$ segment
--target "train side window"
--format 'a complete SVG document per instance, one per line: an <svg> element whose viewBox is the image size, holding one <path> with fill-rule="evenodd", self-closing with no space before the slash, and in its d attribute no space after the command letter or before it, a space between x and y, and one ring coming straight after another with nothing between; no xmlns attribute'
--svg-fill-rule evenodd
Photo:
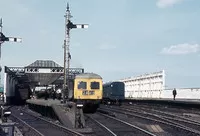
<svg viewBox="0 0 200 136"><path fill-rule="evenodd" d="M99 82L91 82L91 87L90 85L91 89L99 89L100 87Z"/></svg>
<svg viewBox="0 0 200 136"><path fill-rule="evenodd" d="M78 89L87 89L87 83L82 81L78 82Z"/></svg>

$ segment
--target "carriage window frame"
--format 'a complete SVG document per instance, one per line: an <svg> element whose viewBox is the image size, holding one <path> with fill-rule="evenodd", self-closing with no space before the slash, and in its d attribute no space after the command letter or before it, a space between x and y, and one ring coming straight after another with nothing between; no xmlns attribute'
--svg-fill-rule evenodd
<svg viewBox="0 0 200 136"><path fill-rule="evenodd" d="M90 83L90 88L93 89L100 89L100 82L98 82L94 81ZM95 84L98 83L97 87L96 84L94 88L94 86L92 86L95 82Z"/></svg>
<svg viewBox="0 0 200 136"><path fill-rule="evenodd" d="M87 82L84 81L80 81L78 82L77 87L78 89L87 89ZM80 86L82 84L82 86ZM84 85L83 85L84 84Z"/></svg>

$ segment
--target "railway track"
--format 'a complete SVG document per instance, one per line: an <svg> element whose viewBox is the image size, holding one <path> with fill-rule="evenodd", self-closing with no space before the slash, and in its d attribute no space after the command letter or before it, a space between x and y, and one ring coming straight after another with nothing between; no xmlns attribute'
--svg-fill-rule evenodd
<svg viewBox="0 0 200 136"><path fill-rule="evenodd" d="M94 122L100 127L103 129L101 130L105 133L102 135L110 136L125 136L123 135L130 136L134 135L151 136L156 136L156 135L139 127L138 127L127 122L110 116L102 114L102 113L94 114L90 115L86 115L87 119L88 118ZM100 134L101 136L102 134L102 132L100 133L98 132L97 136Z"/></svg>
<svg viewBox="0 0 200 136"><path fill-rule="evenodd" d="M140 121L137 122L141 122L145 120L147 121L147 119L149 123L152 122L159 124L162 126L163 130L166 130L173 134L172 132L178 133L184 135L200 135L200 131L194 129L183 125L179 123L176 122L178 121L170 120L169 118L165 118L162 116L157 115L146 112L139 110L141 111L136 111L123 108L119 107L121 108L113 107L108 107L110 108L102 107L104 108L100 108L101 113L102 111L104 112L106 111L111 113L121 114L126 116L128 117L123 119L130 120L129 117L134 117L136 119L140 118Z"/></svg>
<svg viewBox="0 0 200 136"><path fill-rule="evenodd" d="M38 116L31 114L24 110L23 110L20 108L13 107L12 109L11 107L12 114L10 119L18 123L17 127L21 128L21 130L24 134L24 136L67 136L84 136L84 135L79 133L75 131L62 126L51 122Z"/></svg>
<svg viewBox="0 0 200 136"><path fill-rule="evenodd" d="M11 115L10 119L14 122L18 123L17 124L18 129L20 130L23 136L44 136L44 135L34 128L28 124L27 123L16 116L15 115Z"/></svg>
<svg viewBox="0 0 200 136"><path fill-rule="evenodd" d="M150 104L133 104L132 106L125 103L123 106L133 107L137 107L142 108L149 109L149 107L150 105L152 110L156 110L160 109L159 110L164 112L167 113L171 113L181 116L193 119L194 120L198 120L200 123L200 110L196 108L185 108L176 106L176 107L168 105L164 105L154 104L148 105Z"/></svg>
<svg viewBox="0 0 200 136"><path fill-rule="evenodd" d="M108 136L115 136L115 133L113 132L108 128L97 120L92 117L89 115L85 115L85 119L86 123L89 127L93 129L94 133L95 136L105 136L103 135Z"/></svg>
<svg viewBox="0 0 200 136"><path fill-rule="evenodd" d="M123 106L130 106L134 107L137 106L145 108L149 108L150 105L152 109L160 109L161 111L170 112L178 114L179 115L183 115L185 113L196 114L200 116L200 110L197 108L190 108L186 107L186 108L178 106L168 105L158 104L154 104L150 103L152 104L144 103L140 104L142 103L135 103L131 105L127 103L123 103ZM177 108L179 112L177 113Z"/></svg>
<svg viewBox="0 0 200 136"><path fill-rule="evenodd" d="M183 125L194 129L199 130L200 125L200 121L192 120L194 119L183 117L185 116L177 115L177 114L164 111L157 110L148 108L146 107L144 108L140 106L136 106L132 107L128 106L123 106L124 109L132 111L145 112L147 112L145 113L151 115L155 116L155 115L165 119L167 120L171 120L176 122L180 124L183 124L182 127ZM177 109L176 113L179 112Z"/></svg>

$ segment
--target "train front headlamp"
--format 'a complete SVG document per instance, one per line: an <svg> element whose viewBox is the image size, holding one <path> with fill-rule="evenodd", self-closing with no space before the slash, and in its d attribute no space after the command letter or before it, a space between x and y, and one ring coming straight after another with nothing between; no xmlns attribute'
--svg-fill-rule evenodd
<svg viewBox="0 0 200 136"><path fill-rule="evenodd" d="M5 117L7 117L11 115L11 111L5 111L3 115Z"/></svg>
<svg viewBox="0 0 200 136"><path fill-rule="evenodd" d="M76 105L78 109L79 108L83 107L83 104L78 104Z"/></svg>

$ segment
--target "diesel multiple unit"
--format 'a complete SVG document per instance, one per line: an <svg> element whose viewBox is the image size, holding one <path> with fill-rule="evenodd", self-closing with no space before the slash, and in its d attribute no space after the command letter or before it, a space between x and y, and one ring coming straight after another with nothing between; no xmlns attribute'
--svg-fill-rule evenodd
<svg viewBox="0 0 200 136"><path fill-rule="evenodd" d="M71 90L69 93L69 98L78 103L79 103L83 104L83 108L84 112L95 112L99 106L100 103L102 99L103 91L102 77L100 75L93 73L83 73L75 76L74 83L71 84L72 87L73 85L73 89L69 89ZM72 88L71 86L70 88Z"/></svg>

